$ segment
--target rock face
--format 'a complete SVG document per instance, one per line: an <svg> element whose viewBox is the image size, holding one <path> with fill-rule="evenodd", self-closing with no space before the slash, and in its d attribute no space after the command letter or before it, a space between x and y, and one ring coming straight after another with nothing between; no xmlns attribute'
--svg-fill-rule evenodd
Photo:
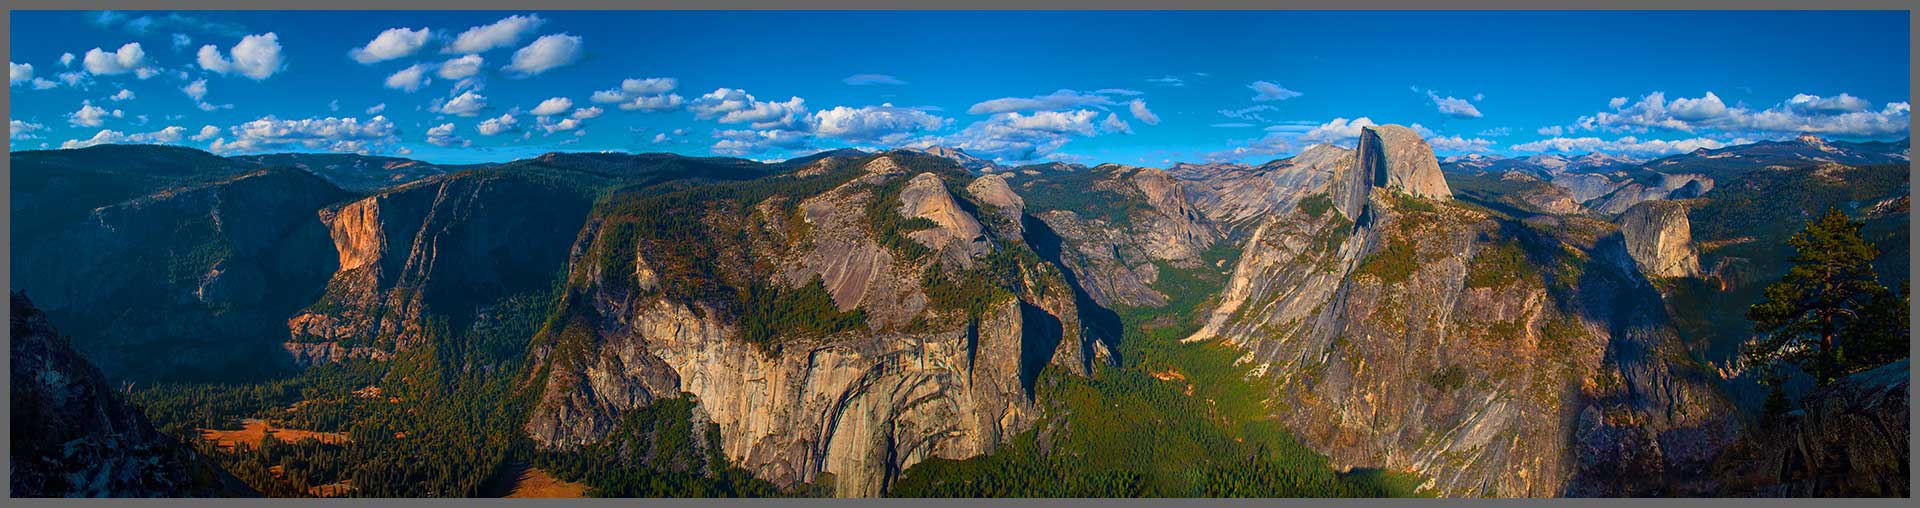
<svg viewBox="0 0 1920 508"><path fill-rule="evenodd" d="M1290 210L1303 198L1314 192L1320 192L1338 168L1350 167L1353 163L1354 151L1332 145L1320 144L1311 147L1297 155L1255 167L1177 168L1173 171L1184 179L1193 205L1218 224L1253 227L1268 216Z"/></svg>
<svg viewBox="0 0 1920 508"><path fill-rule="evenodd" d="M963 262L984 253L992 247L984 235L985 231L980 222L964 211L947 190L939 177L929 172L923 172L911 178L900 193L898 211L903 217L928 219L936 228L911 232L909 236L932 249L945 253L951 253L955 262ZM956 247L949 251L948 246Z"/></svg>
<svg viewBox="0 0 1920 508"><path fill-rule="evenodd" d="M1910 497L1910 360L1903 360L1842 379L1803 398L1800 407L1780 417L1772 428L1758 429L1732 448L1717 464L1715 476L1737 494L1767 496L1846 497Z"/></svg>
<svg viewBox="0 0 1920 508"><path fill-rule="evenodd" d="M1189 340L1221 342L1244 351L1256 374L1276 382L1275 409L1296 435L1339 465L1412 471L1432 481L1426 486L1446 495L1538 496L1638 492L1614 480L1649 477L1657 483L1701 471L1736 430L1712 383L1697 375L1675 333L1656 292L1631 273L1631 262L1620 242L1603 242L1610 224L1572 216L1538 229L1444 199L1451 193L1426 181L1432 157L1401 135L1375 133L1365 137L1351 168L1337 168L1324 187L1335 206L1322 209L1298 207L1270 216L1255 227L1210 318Z"/></svg>
<svg viewBox="0 0 1920 508"><path fill-rule="evenodd" d="M67 224L24 243L14 251L15 287L32 293L54 319L72 323L68 331L83 339L78 344L110 375L123 378L227 379L237 373L259 374L274 364L277 329L266 324L281 320L317 296L335 265L324 226L315 219L315 212L350 195L314 176L298 169L265 169L199 185L166 189L143 197L95 209L86 220Z"/></svg>
<svg viewBox="0 0 1920 508"><path fill-rule="evenodd" d="M1619 214L1641 202L1666 199L1681 199L1700 196L1711 190L1714 184L1714 180L1703 175L1695 174L1675 174L1659 173L1652 177L1653 181L1647 181L1643 178L1626 181L1612 191L1585 204L1591 209L1606 214Z"/></svg>
<svg viewBox="0 0 1920 508"><path fill-rule="evenodd" d="M1643 274L1650 278L1693 277L1700 274L1698 255L1692 240L1690 224L1685 205L1670 201L1651 201L1641 203L1627 210L1621 218L1621 231L1627 250Z"/></svg>
<svg viewBox="0 0 1920 508"><path fill-rule="evenodd" d="M900 185L899 202L885 208L932 221L952 245L980 246L984 257L1007 245L987 241L1002 233L981 224L1003 222L976 216L944 189L946 178L966 178L953 167L948 176L892 170L864 172L820 195L775 196L759 203L704 203L688 217L713 236L700 241L713 251L700 257L722 267L710 278L658 267L653 283L606 261L632 259L635 267L681 266L691 261L650 233L626 234L633 226L614 216L590 220L572 259L571 293L558 326L535 340L534 356L547 373L530 387L541 394L525 429L543 448L566 449L606 438L624 412L687 393L720 428L725 455L756 476L786 486L818 481L829 473L836 495L877 496L903 469L933 456L957 459L988 453L1040 416L1031 398L1032 382L1047 365L1083 373L1101 350L1086 340L1058 270L1042 264L1020 264L1021 284L973 314L935 306L922 282L930 271L962 278L965 267L946 253L914 257L883 244L866 222L871 201L890 185ZM771 346L747 341L739 320L744 313L725 300L678 293L689 275L707 285L767 284L800 289L817 278L839 308L863 312L865 325L821 336L780 335ZM900 167L886 156L846 162L861 169ZM751 259L777 268L762 272Z"/></svg>
<svg viewBox="0 0 1920 508"><path fill-rule="evenodd" d="M546 287L562 268L577 225L584 222L589 198L562 183L514 172L480 171L426 179L321 212L319 219L330 230L338 267L318 301L285 322L291 338L285 348L303 361L335 361L349 357L377 357L409 348L425 338L428 315L445 315L461 321L478 307L512 294Z"/></svg>
<svg viewBox="0 0 1920 508"><path fill-rule="evenodd" d="M11 294L11 385L10 484L12 497L175 497L247 494L224 486L222 480L232 478L208 463L189 448L154 429L140 411L126 402L101 373L71 346L23 294Z"/></svg>
<svg viewBox="0 0 1920 508"><path fill-rule="evenodd" d="M1336 209L1350 219L1360 222L1373 187L1403 192L1414 197L1447 199L1452 196L1431 148L1413 130L1397 125L1363 127L1356 149L1354 164L1334 174L1330 193Z"/></svg>
<svg viewBox="0 0 1920 508"><path fill-rule="evenodd" d="M1225 238L1225 229L1194 205L1189 181L1180 180L1163 170L1109 164L1071 173L1047 173L1013 176L1010 181L1024 199L1029 212L1047 230L1037 233L1061 244L1061 264L1078 276L1078 282L1099 306L1160 306L1167 297L1151 288L1163 264L1185 268L1199 266L1204 253Z"/></svg>

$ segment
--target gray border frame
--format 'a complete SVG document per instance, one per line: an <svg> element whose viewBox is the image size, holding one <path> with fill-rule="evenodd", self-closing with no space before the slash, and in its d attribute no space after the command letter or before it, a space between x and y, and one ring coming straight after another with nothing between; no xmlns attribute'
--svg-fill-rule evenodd
<svg viewBox="0 0 1920 508"><path fill-rule="evenodd" d="M1410 0L807 0L462 0L458 2L425 0L330 0L322 2L296 0L12 0L0 8L8 14L0 20L0 31L9 34L0 49L11 55L11 18L13 10L488 10L551 11L582 10L1260 10L1906 10L1909 18L1909 102L1915 98L1912 59L1917 47L1910 31L1920 17L1920 5L1910 0L1619 0L1603 2L1575 0L1445 0L1441 2ZM1816 504L1858 506L1913 506L1912 500L1884 499L1447 499L1432 500L1328 499L908 499L590 499L572 500L550 499L267 499L57 500L8 498L6 506L374 506L762 506L774 505L815 506L1051 506L1102 507L1125 503L1135 506L1372 506L1416 503L1445 506L1520 505L1605 506L1731 506ZM8 248L0 258L10 268L0 278L11 289L11 212L7 214L0 243ZM10 211L11 160L0 165L10 190L0 201ZM11 418L0 426L6 429L10 457ZM11 92L0 104L11 115ZM10 464L0 467L0 474L10 473ZM11 365L10 352L0 353ZM1912 247L1920 244L1909 236ZM10 390L1 399L10 400Z"/></svg>

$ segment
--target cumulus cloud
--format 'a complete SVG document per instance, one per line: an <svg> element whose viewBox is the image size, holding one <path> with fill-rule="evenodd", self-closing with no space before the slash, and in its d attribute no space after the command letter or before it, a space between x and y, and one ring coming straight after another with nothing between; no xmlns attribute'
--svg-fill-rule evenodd
<svg viewBox="0 0 1920 508"><path fill-rule="evenodd" d="M1377 125L1367 117L1360 117L1350 120L1343 118L1336 118L1330 121L1307 130L1301 137L1306 140L1320 143L1337 144L1349 144L1355 141L1364 127Z"/></svg>
<svg viewBox="0 0 1920 508"><path fill-rule="evenodd" d="M675 78L657 78L627 79L617 88L593 92L590 97L590 102L606 104L618 104L621 109L648 112L667 111L677 109L685 103L684 97L671 93L679 85Z"/></svg>
<svg viewBox="0 0 1920 508"><path fill-rule="evenodd" d="M537 15L513 15L491 24L472 27L458 35L453 42L446 47L444 52L451 54L472 54L515 45L526 35L538 29L546 21Z"/></svg>
<svg viewBox="0 0 1920 508"><path fill-rule="evenodd" d="M460 137L454 134L455 126L453 123L444 123L437 126L430 128L426 131L427 141L432 144L445 147L450 146L471 146L471 141Z"/></svg>
<svg viewBox="0 0 1920 508"><path fill-rule="evenodd" d="M1149 110L1144 101L1140 99L1136 99L1130 102L1129 107L1130 112L1133 117L1149 125L1156 125L1160 122L1160 118L1155 114Z"/></svg>
<svg viewBox="0 0 1920 508"><path fill-rule="evenodd" d="M1723 141L1704 137L1672 140L1649 139L1641 140L1634 136L1625 136L1610 140L1594 137L1557 137L1513 145L1511 149L1518 152L1541 153L1547 152L1568 153L1584 153L1595 152L1618 153L1646 156L1658 156L1689 152L1698 149L1715 149L1731 145L1751 143L1750 139L1738 138Z"/></svg>
<svg viewBox="0 0 1920 508"><path fill-rule="evenodd" d="M1101 132L1132 134L1131 126L1126 122L1113 113L1109 113L1107 117L1101 122L1100 127Z"/></svg>
<svg viewBox="0 0 1920 508"><path fill-rule="evenodd" d="M94 136L88 139L70 139L61 144L61 149L71 149L82 148L104 144L125 143L161 143L166 144L177 143L185 138L186 128L177 126L171 126L157 131L143 133L125 134L119 131L107 130L98 131Z"/></svg>
<svg viewBox="0 0 1920 508"><path fill-rule="evenodd" d="M1458 135L1450 136L1437 136L1425 138L1429 145L1438 153L1482 153L1491 151L1494 141L1482 138L1464 138Z"/></svg>
<svg viewBox="0 0 1920 508"><path fill-rule="evenodd" d="M46 127L42 124L10 119L9 126L9 139L31 139L39 137L35 133L46 129Z"/></svg>
<svg viewBox="0 0 1920 508"><path fill-rule="evenodd" d="M1277 84L1266 81L1257 81L1248 85L1248 88L1256 91L1256 95L1251 99L1258 102L1286 100L1292 98L1301 96L1301 93L1284 88Z"/></svg>
<svg viewBox="0 0 1920 508"><path fill-rule="evenodd" d="M434 109L435 112L451 115L469 117L476 116L489 105L486 97L469 90L438 104Z"/></svg>
<svg viewBox="0 0 1920 508"><path fill-rule="evenodd" d="M229 128L234 139L230 142L224 137L213 140L209 150L220 153L254 153L273 150L296 149L359 153L373 153L397 142L397 127L384 116L375 116L365 121L354 118L341 118L331 117L282 120L270 115Z"/></svg>
<svg viewBox="0 0 1920 508"><path fill-rule="evenodd" d="M806 115L807 109L802 98L795 97L783 102L760 101L750 94L741 89L721 88L693 100L687 106L700 120L712 119L724 124L737 123L747 123L754 129L791 128Z"/></svg>
<svg viewBox="0 0 1920 508"><path fill-rule="evenodd" d="M1014 112L1000 113L973 123L955 134L927 140L920 144L941 144L957 147L969 152L1006 161L1034 161L1045 157L1058 155L1058 150L1076 136L1087 137L1096 135L1099 112L1083 109L1072 111L1040 111L1029 114Z"/></svg>
<svg viewBox="0 0 1920 508"><path fill-rule="evenodd" d="M378 114L382 112L386 109L387 105L384 103L380 103L366 109L364 113L371 115Z"/></svg>
<svg viewBox="0 0 1920 508"><path fill-rule="evenodd" d="M775 149L796 149L808 146L809 136L800 130L781 129L750 130L741 129L737 130L717 130L712 135L717 141L710 148L715 153L726 155L741 156L760 153Z"/></svg>
<svg viewBox="0 0 1920 508"><path fill-rule="evenodd" d="M413 29L400 27L385 30L362 47L350 50L349 55L356 61L363 64L369 64L406 57L418 52L429 40L430 32L427 28Z"/></svg>
<svg viewBox="0 0 1920 508"><path fill-rule="evenodd" d="M423 64L416 64L389 75L385 80L385 87L410 92L414 92L431 83L431 79L427 77L427 66Z"/></svg>
<svg viewBox="0 0 1920 508"><path fill-rule="evenodd" d="M221 129L213 125L204 125L191 139L195 141L205 141L213 139L221 134Z"/></svg>
<svg viewBox="0 0 1920 508"><path fill-rule="evenodd" d="M882 74L856 74L843 79L843 82L849 85L861 86L866 85L906 85L908 83L893 76Z"/></svg>
<svg viewBox="0 0 1920 508"><path fill-rule="evenodd" d="M545 35L515 52L507 69L523 75L533 75L571 64L578 60L582 52L583 46L581 37L566 34Z"/></svg>
<svg viewBox="0 0 1920 508"><path fill-rule="evenodd" d="M9 61L9 82L10 86L24 83L29 83L34 77L33 65L29 64L24 64L16 63Z"/></svg>
<svg viewBox="0 0 1920 508"><path fill-rule="evenodd" d="M864 107L856 108L840 106L813 113L809 121L815 134L855 142L868 142L892 145L897 144L911 136L944 128L952 121L917 109L894 107L890 103L875 107Z"/></svg>
<svg viewBox="0 0 1920 508"><path fill-rule="evenodd" d="M116 102L130 100L134 99L136 97L134 93L126 89L121 89L115 94L109 97L109 99Z"/></svg>
<svg viewBox="0 0 1920 508"><path fill-rule="evenodd" d="M223 54L216 45L206 45L201 47L197 56L198 64L203 69L223 75L235 73L257 80L263 80L285 68L281 47L276 33L270 32L264 34L248 35L230 49L227 54Z"/></svg>
<svg viewBox="0 0 1920 508"><path fill-rule="evenodd" d="M538 116L550 116L560 114L565 112L573 106L571 99L563 97L555 97L543 101L530 111L531 114Z"/></svg>
<svg viewBox="0 0 1920 508"><path fill-rule="evenodd" d="M1100 93L1084 93L1068 89L1060 89L1048 95L1024 98L1012 97L993 99L975 104L968 109L969 114L991 114L1032 111L1069 109L1073 108L1117 105L1113 99Z"/></svg>
<svg viewBox="0 0 1920 508"><path fill-rule="evenodd" d="M1482 118L1482 114L1477 107L1467 100L1449 96L1442 96L1433 90L1426 90L1425 93L1436 107L1440 113L1459 118Z"/></svg>
<svg viewBox="0 0 1920 508"><path fill-rule="evenodd" d="M174 33L171 37L172 46L175 50L179 50L188 47L192 44L192 38L186 34L180 33Z"/></svg>
<svg viewBox="0 0 1920 508"><path fill-rule="evenodd" d="M117 109L109 110L92 104L88 101L83 101L82 107L78 110L67 115L69 123L76 126L89 127L97 127L102 125L106 118L124 118L124 112Z"/></svg>
<svg viewBox="0 0 1920 508"><path fill-rule="evenodd" d="M64 52L59 59L62 67L70 67L77 57L72 52Z"/></svg>
<svg viewBox="0 0 1920 508"><path fill-rule="evenodd" d="M583 107L581 108L576 108L570 116L575 119L585 120L601 116L604 112L603 108L595 107Z"/></svg>
<svg viewBox="0 0 1920 508"><path fill-rule="evenodd" d="M82 60L84 68L90 73L98 75L117 75L132 72L144 78L153 72L147 61L146 55L139 42L130 42L111 52L96 47L86 52Z"/></svg>
<svg viewBox="0 0 1920 508"><path fill-rule="evenodd" d="M443 78L455 80L464 79L477 75L483 67L484 59L480 55L472 54L446 60L438 66L437 75Z"/></svg>
<svg viewBox="0 0 1920 508"><path fill-rule="evenodd" d="M1866 100L1843 93L1832 98L1800 93L1772 106L1762 109L1739 104L1729 105L1711 91L1698 98L1681 97L1669 100L1664 92L1654 91L1634 102L1620 96L1609 101L1609 110L1580 117L1566 129L1542 128L1541 134L1558 135L1568 130L1645 133L1656 129L1691 133L1709 131L1755 137L1787 134L1810 133L1846 136L1876 136L1906 133L1910 125L1910 105L1906 102L1888 102L1877 110Z"/></svg>
<svg viewBox="0 0 1920 508"><path fill-rule="evenodd" d="M511 114L504 114L499 117L486 119L477 126L477 130L481 135L488 136L492 136L515 130L518 124L518 120Z"/></svg>

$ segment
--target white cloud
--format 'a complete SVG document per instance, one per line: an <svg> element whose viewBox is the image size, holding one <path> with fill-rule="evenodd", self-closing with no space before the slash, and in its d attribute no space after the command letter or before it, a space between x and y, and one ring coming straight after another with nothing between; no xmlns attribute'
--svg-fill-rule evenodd
<svg viewBox="0 0 1920 508"><path fill-rule="evenodd" d="M485 61L480 55L471 54L447 60L439 65L437 74L442 78L458 80L474 76L480 72Z"/></svg>
<svg viewBox="0 0 1920 508"><path fill-rule="evenodd" d="M364 113L371 115L378 114L382 112L386 109L387 105L384 103L380 103L366 109Z"/></svg>
<svg viewBox="0 0 1920 508"><path fill-rule="evenodd" d="M1541 135L1552 136L1560 136L1564 134L1565 128L1561 126L1553 126L1543 127L1536 129L1536 132Z"/></svg>
<svg viewBox="0 0 1920 508"><path fill-rule="evenodd" d="M492 136L515 130L518 120L510 114L505 114L496 118L490 118L483 121L477 126L477 130L481 135L488 136Z"/></svg>
<svg viewBox="0 0 1920 508"><path fill-rule="evenodd" d="M285 68L281 46L276 33L270 32L264 34L248 35L230 49L231 58L223 55L216 45L201 46L197 56L200 67L209 71L224 75L232 73L237 73L255 80L263 80Z"/></svg>
<svg viewBox="0 0 1920 508"><path fill-rule="evenodd" d="M590 97L591 102L606 104L618 104L621 109L648 112L666 111L680 108L686 102L682 96L668 93L677 88L679 82L674 78L648 78L644 79L625 79L619 88L593 92Z"/></svg>
<svg viewBox="0 0 1920 508"><path fill-rule="evenodd" d="M956 134L924 140L915 144L939 144L953 146L973 153L1006 161L1032 161L1051 156L1059 156L1058 150L1075 136L1087 137L1096 135L1098 129L1095 123L1099 116L1099 112L1084 109L1072 111L1040 111L1025 115L1015 112L1001 113L971 124Z"/></svg>
<svg viewBox="0 0 1920 508"><path fill-rule="evenodd" d="M815 134L855 142L871 142L890 145L899 143L912 135L944 128L952 121L917 109L894 107L890 103L875 107L865 107L855 108L840 106L813 113L809 121Z"/></svg>
<svg viewBox="0 0 1920 508"><path fill-rule="evenodd" d="M434 107L435 112L452 115L470 117L475 116L489 104L486 97L472 91L466 91Z"/></svg>
<svg viewBox="0 0 1920 508"><path fill-rule="evenodd" d="M555 97L543 101L529 112L536 116L550 116L559 114L565 112L573 106L573 102L569 98L561 97Z"/></svg>
<svg viewBox="0 0 1920 508"><path fill-rule="evenodd" d="M546 21L537 15L514 15L500 20L492 24L473 27L459 34L452 43L445 48L445 52L451 54L474 54L517 44L521 38L542 26Z"/></svg>
<svg viewBox="0 0 1920 508"><path fill-rule="evenodd" d="M601 116L604 112L603 108L595 107L583 107L581 108L576 108L570 116L575 119L580 119L582 120L595 118Z"/></svg>
<svg viewBox="0 0 1920 508"><path fill-rule="evenodd" d="M134 99L136 97L134 93L126 89L122 89L118 92L108 98L116 102Z"/></svg>
<svg viewBox="0 0 1920 508"><path fill-rule="evenodd" d="M1478 136L1487 137L1502 137L1510 135L1512 131L1512 129L1508 127L1497 127L1493 128L1484 129L1477 133Z"/></svg>
<svg viewBox="0 0 1920 508"><path fill-rule="evenodd" d="M86 52L83 61L84 68L90 73L98 75L115 75L133 72L137 75L142 74L142 69L151 70L146 59L146 55L139 42L129 42L113 52L108 52L96 47Z"/></svg>
<svg viewBox="0 0 1920 508"><path fill-rule="evenodd" d="M470 146L472 141L459 137L454 134L455 126L453 123L444 123L428 129L426 133L428 142L438 146Z"/></svg>
<svg viewBox="0 0 1920 508"><path fill-rule="evenodd" d="M181 90L195 102L197 107L204 111L212 111L220 109L232 109L232 104L216 105L212 104L204 100L208 92L207 80L202 79L191 82Z"/></svg>
<svg viewBox="0 0 1920 508"><path fill-rule="evenodd" d="M866 85L906 85L908 83L890 75L880 74L856 74L843 79L843 82L849 85L861 86Z"/></svg>
<svg viewBox="0 0 1920 508"><path fill-rule="evenodd" d="M24 64L16 63L9 61L9 82L10 86L22 83L28 83L33 79L34 75L33 66L30 64Z"/></svg>
<svg viewBox="0 0 1920 508"><path fill-rule="evenodd" d="M350 50L349 55L356 61L363 64L369 64L406 57L418 52L429 40L430 32L427 28L413 29L400 27L385 30L364 46Z"/></svg>
<svg viewBox="0 0 1920 508"><path fill-rule="evenodd" d="M76 60L76 56L72 53L68 52L64 52L59 59L60 62L63 67L71 67L72 63Z"/></svg>
<svg viewBox="0 0 1920 508"><path fill-rule="evenodd" d="M1111 106L1117 103L1111 98L1098 93L1083 93L1068 89L1061 89L1047 95L1027 98L1008 97L989 100L972 105L967 112L971 114L996 114L1000 113L1067 109L1094 106Z"/></svg>
<svg viewBox="0 0 1920 508"><path fill-rule="evenodd" d="M397 142L397 130L394 124L383 116L375 116L365 121L354 118L311 118L292 120L282 120L271 115L235 126L229 131L236 138L229 143L224 137L213 141L209 150L220 153L256 153L269 150L286 149L323 150L335 152L373 153Z"/></svg>
<svg viewBox="0 0 1920 508"><path fill-rule="evenodd" d="M794 96L784 102L767 102L759 101L743 90L726 88L721 88L693 100L687 107L700 119L714 119L720 123L749 123L753 129L771 129L792 127L808 113L803 99Z"/></svg>
<svg viewBox="0 0 1920 508"><path fill-rule="evenodd" d="M661 144L669 142L672 138L665 133L658 133L652 138L651 142L655 144Z"/></svg>
<svg viewBox="0 0 1920 508"><path fill-rule="evenodd" d="M98 131L93 137L84 140L72 139L63 142L60 147L64 149L71 149L84 148L103 144L126 143L178 143L185 137L186 129L178 126L170 126L154 132L140 133L128 135L119 131L107 130Z"/></svg>
<svg viewBox="0 0 1920 508"><path fill-rule="evenodd" d="M1425 93L1437 108L1440 113L1460 118L1482 118L1482 114L1477 107L1467 100L1448 96L1444 97L1431 90L1426 90Z"/></svg>
<svg viewBox="0 0 1920 508"><path fill-rule="evenodd" d="M197 134L191 137L192 140L199 141L206 141L212 139L220 135L221 131L218 127L211 125L204 125Z"/></svg>
<svg viewBox="0 0 1920 508"><path fill-rule="evenodd" d="M124 114L120 109L109 110L93 105L88 101L83 101L82 107L77 111L68 115L69 123L73 125L85 127L96 127L101 126L106 118L123 118Z"/></svg>
<svg viewBox="0 0 1920 508"><path fill-rule="evenodd" d="M178 50L190 46L192 43L192 38L186 34L180 33L174 33L171 37L172 45L175 50Z"/></svg>
<svg viewBox="0 0 1920 508"><path fill-rule="evenodd" d="M1301 96L1301 93L1284 88L1274 83L1266 81L1257 81L1248 85L1248 88L1256 91L1256 95L1250 100L1260 102L1286 100L1292 98Z"/></svg>
<svg viewBox="0 0 1920 508"><path fill-rule="evenodd" d="M515 52L507 69L525 75L539 74L555 68L571 64L578 60L582 52L582 41L580 37L567 34L555 34L540 37L527 46Z"/></svg>
<svg viewBox="0 0 1920 508"><path fill-rule="evenodd" d="M1301 138L1313 142L1335 144L1349 144L1355 141L1364 127L1377 125L1366 116L1350 120L1343 118L1337 118L1308 130Z"/></svg>
<svg viewBox="0 0 1920 508"><path fill-rule="evenodd" d="M1144 101L1140 99L1135 99L1129 103L1130 112L1133 117L1149 125L1156 125L1160 122L1160 118L1155 114L1149 110Z"/></svg>
<svg viewBox="0 0 1920 508"><path fill-rule="evenodd" d="M1451 136L1439 136L1429 137L1425 139L1434 150L1439 153L1481 153L1491 151L1494 141L1482 138L1464 138L1457 135Z"/></svg>
<svg viewBox="0 0 1920 508"><path fill-rule="evenodd" d="M1844 93L1831 97L1800 94L1765 109L1758 109L1744 105L1727 105L1714 93L1708 92L1699 98L1678 98L1668 101L1664 92L1654 91L1631 103L1624 97L1609 101L1610 110L1580 117L1568 129L1575 130L1645 133L1655 129L1693 133L1707 131L1762 137L1773 135L1808 133L1848 136L1878 136L1906 133L1910 125L1910 108L1907 102L1889 102L1876 111L1868 101Z"/></svg>
<svg viewBox="0 0 1920 508"><path fill-rule="evenodd" d="M47 129L43 124L10 119L9 126L9 139L32 139L38 136L33 133Z"/></svg>
<svg viewBox="0 0 1920 508"><path fill-rule="evenodd" d="M385 87L410 92L414 92L431 83L431 79L427 77L427 66L423 64L416 64L396 72L387 77L385 81Z"/></svg>
<svg viewBox="0 0 1920 508"><path fill-rule="evenodd" d="M1702 137L1673 140L1641 140L1633 136L1626 136L1611 140L1606 140L1596 137L1579 137L1575 138L1557 137L1513 145L1511 149L1518 152L1588 153L1593 152L1617 153L1647 156L1658 156L1689 152L1698 149L1715 149L1730 145L1752 143L1749 139L1739 138L1724 141Z"/></svg>
<svg viewBox="0 0 1920 508"><path fill-rule="evenodd" d="M570 117L555 121L550 117L537 117L537 126L549 134L560 132L576 130L584 126L583 121L579 119Z"/></svg>
<svg viewBox="0 0 1920 508"><path fill-rule="evenodd" d="M773 149L797 149L808 145L808 135L802 131L783 129L769 129L767 130L722 130L713 132L713 137L717 140L711 149L714 153L738 156L760 153Z"/></svg>
<svg viewBox="0 0 1920 508"><path fill-rule="evenodd" d="M1117 114L1109 113L1107 117L1101 122L1100 127L1101 132L1112 133L1119 133L1132 134L1131 126L1125 121L1118 118Z"/></svg>
<svg viewBox="0 0 1920 508"><path fill-rule="evenodd" d="M1245 120L1255 120L1264 122L1268 120L1259 114L1260 112L1278 110L1273 105L1256 105L1245 108L1230 110L1226 109L1218 110L1218 113L1229 118Z"/></svg>

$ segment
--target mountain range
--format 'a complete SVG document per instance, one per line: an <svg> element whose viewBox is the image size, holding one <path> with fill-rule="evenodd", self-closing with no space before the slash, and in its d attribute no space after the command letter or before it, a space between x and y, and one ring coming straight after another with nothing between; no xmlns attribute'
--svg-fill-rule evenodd
<svg viewBox="0 0 1920 508"><path fill-rule="evenodd" d="M1910 143L1850 143L1805 136L1643 160L1611 155L1439 158L1412 128L1366 126L1354 147L1320 145L1266 164L1091 165L1055 163L1005 167L949 147L835 151L778 162L668 154L552 153L507 163L461 166L352 154L219 155L153 144L13 152L14 395L48 377L86 380L86 396L40 409L71 420L109 413L114 429L69 428L101 438L160 443L178 464L73 491L13 482L16 494L229 495L234 491L473 496L492 491L518 463L600 495L1345 495L1544 496L1907 495L1905 454L1874 437L1907 443L1906 361L1817 388L1803 376L1787 384L1800 412L1792 425L1767 424L1767 390L1737 352L1754 334L1743 313L1791 263L1786 239L1816 214L1835 207L1862 221L1884 281L1908 278ZM246 419L345 437L222 449L198 438ZM72 471L134 459L57 452L52 434L23 436L16 403L14 450ZM51 337L50 322L71 336L71 345L20 341L23 330ZM23 355L58 356L61 362L23 366Z"/></svg>

